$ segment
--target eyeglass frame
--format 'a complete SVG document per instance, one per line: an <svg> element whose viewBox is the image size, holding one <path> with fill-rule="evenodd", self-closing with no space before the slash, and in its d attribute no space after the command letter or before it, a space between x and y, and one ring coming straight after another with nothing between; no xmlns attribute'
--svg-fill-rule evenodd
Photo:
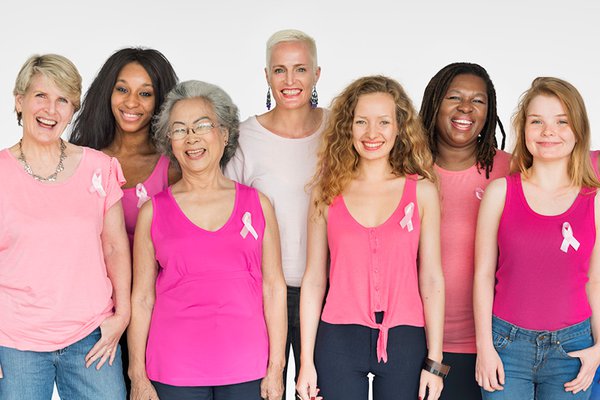
<svg viewBox="0 0 600 400"><path fill-rule="evenodd" d="M194 135L201 136L205 135L211 132L215 128L224 126L221 124L216 124L209 119L205 117L203 117L193 123L196 126L193 128L179 122L175 122L174 124L179 124L183 126L177 130L185 130L185 134L180 137L173 137L174 129L170 129L167 133L167 137L172 140L182 140L189 136L191 130ZM205 132L197 132L203 130Z"/></svg>

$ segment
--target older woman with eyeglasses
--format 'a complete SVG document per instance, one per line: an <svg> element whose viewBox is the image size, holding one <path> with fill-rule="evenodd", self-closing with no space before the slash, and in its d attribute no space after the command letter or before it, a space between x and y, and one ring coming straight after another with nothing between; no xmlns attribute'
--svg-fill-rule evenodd
<svg viewBox="0 0 600 400"><path fill-rule="evenodd" d="M132 298L132 321L128 331L130 347L130 375L132 379L132 399L220 399L225 400L280 399L283 389L280 367L283 363L286 332L286 289L280 262L279 234L274 212L268 200L256 190L230 180L223 175L221 168L235 151L239 132L238 110L226 93L214 85L197 81L187 81L178 85L169 93L156 123L157 144L181 169L182 179L146 203L140 211L134 239L134 284Z"/></svg>

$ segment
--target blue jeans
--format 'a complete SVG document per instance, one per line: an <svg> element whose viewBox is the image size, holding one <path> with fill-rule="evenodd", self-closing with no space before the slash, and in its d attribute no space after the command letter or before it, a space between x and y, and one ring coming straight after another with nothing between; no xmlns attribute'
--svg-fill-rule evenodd
<svg viewBox="0 0 600 400"><path fill-rule="evenodd" d="M492 322L492 331L494 346L503 363L505 374L505 382L503 390L492 392L482 391L483 400L532 400L589 399L592 390L582 391L574 395L570 392L566 392L563 385L576 377L581 366L580 359L566 355L570 352L587 348L593 345L593 341L589 319L577 324L555 331L535 331L524 329L509 323L494 316Z"/></svg>
<svg viewBox="0 0 600 400"><path fill-rule="evenodd" d="M99 328L81 340L60 350L47 352L23 351L0 346L0 363L5 378L0 379L0 400L51 400L55 382L61 400L125 400L125 390L122 372L121 351L118 347L116 357L112 367L106 362L99 371L95 367L98 361L87 369L85 365L85 356L94 345L102 337Z"/></svg>

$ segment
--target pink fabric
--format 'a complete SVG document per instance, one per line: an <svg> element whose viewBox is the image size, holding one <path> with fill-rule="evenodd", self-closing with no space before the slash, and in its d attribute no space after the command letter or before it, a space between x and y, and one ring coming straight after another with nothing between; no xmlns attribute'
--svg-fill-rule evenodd
<svg viewBox="0 0 600 400"><path fill-rule="evenodd" d="M416 195L416 177L408 177L398 207L385 223L373 228L367 228L359 224L350 214L341 195L335 198L329 207L327 229L331 259L330 274L330 286L322 316L323 321L335 324L358 324L380 330L377 346L377 355L379 360L387 361L387 335L390 328L400 325L424 326L423 306L419 292L417 268L417 256L420 232L420 221ZM411 202L415 206L412 219L413 231L401 227L400 222L405 216L405 209ZM375 322L375 312L384 311L384 317L381 325Z"/></svg>
<svg viewBox="0 0 600 400"><path fill-rule="evenodd" d="M600 178L599 162L600 150L590 151L590 156L593 168L597 178Z"/></svg>
<svg viewBox="0 0 600 400"><path fill-rule="evenodd" d="M224 226L214 232L203 230L191 222L178 206L169 188L152 198L154 213L151 230L157 260L161 266L156 283L156 301L153 310L146 355L146 367L149 378L162 383L179 386L209 386L233 384L259 379L265 376L268 358L268 339L264 317L262 297L262 244L265 222L257 190L236 183L236 199L232 214ZM250 212L251 224L258 236L256 240L250 231L243 237L244 224L242 219L246 212Z"/></svg>
<svg viewBox="0 0 600 400"><path fill-rule="evenodd" d="M474 320L473 315L473 288L475 232L480 203L485 189L492 180L505 176L509 173L510 155L497 149L489 179L486 179L485 170L478 170L476 165L462 171L450 171L434 166L439 179L441 198L441 251L445 282L445 298L444 351L456 353L476 353Z"/></svg>
<svg viewBox="0 0 600 400"><path fill-rule="evenodd" d="M26 173L17 159L6 149L0 152L0 181L3 187L0 198L0 345L21 350L50 351L61 349L82 339L99 326L104 319L113 314L112 286L107 274L100 235L102 231L107 210L122 198L121 186L125 181L118 161L92 149L84 148L82 158L75 172L68 180L55 184L38 182ZM92 191L92 180L95 173L101 177L100 189Z"/></svg>
<svg viewBox="0 0 600 400"><path fill-rule="evenodd" d="M546 216L535 213L528 205L523 192L520 174L507 176L507 187L506 200L498 231L499 260L496 275L496 289L493 308L493 313L500 318L523 328L533 330L557 330L581 322L591 316L591 309L587 299L586 288L590 258L596 237L595 225L594 194L584 188L569 209L560 215ZM577 251L570 246L566 253L560 250L563 240L562 227L566 221L572 226L573 236L581 243Z"/></svg>
<svg viewBox="0 0 600 400"><path fill-rule="evenodd" d="M168 187L168 180L169 160L166 156L161 155L156 164L154 169L149 177L143 182L136 183L134 187L123 189L123 195L122 202L124 213L126 229L131 247L133 243L133 237L139 211L139 207L152 196L164 190ZM139 185L142 184L147 194L146 198L142 197Z"/></svg>

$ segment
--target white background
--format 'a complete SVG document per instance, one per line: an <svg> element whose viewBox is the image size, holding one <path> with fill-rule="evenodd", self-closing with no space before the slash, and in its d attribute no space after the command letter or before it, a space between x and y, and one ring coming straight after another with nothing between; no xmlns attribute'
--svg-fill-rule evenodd
<svg viewBox="0 0 600 400"><path fill-rule="evenodd" d="M85 91L106 58L117 49L133 45L157 48L169 58L181 80L198 79L218 84L228 92L240 108L242 119L263 112L267 86L264 79L265 42L274 31L286 28L302 29L316 39L322 73L318 88L321 105L328 105L334 95L355 78L371 74L387 74L403 83L418 109L426 83L444 65L457 61L478 62L488 70L497 89L499 115L507 128L520 95L537 75L555 76L568 80L580 90L586 103L593 131L600 123L600 2L575 0L439 1L325 0L284 1L195 1L105 0L93 2L57 0L7 0L0 5L0 149L18 142L21 134L13 111L14 103L12 92L16 75L23 62L32 54L53 52L65 55L77 65L83 77ZM600 147L600 133L593 135L593 147Z"/></svg>

